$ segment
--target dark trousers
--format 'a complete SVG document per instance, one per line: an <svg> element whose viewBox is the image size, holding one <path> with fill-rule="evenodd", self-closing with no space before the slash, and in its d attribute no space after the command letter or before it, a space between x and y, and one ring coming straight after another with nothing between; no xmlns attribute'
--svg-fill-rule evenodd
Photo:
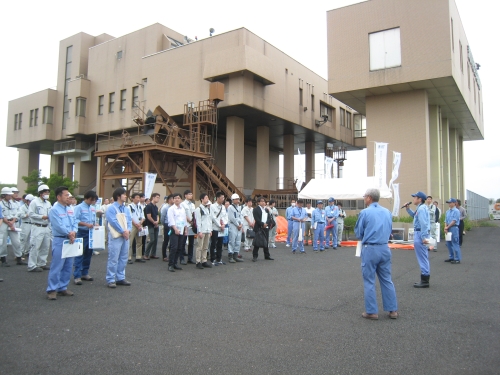
<svg viewBox="0 0 500 375"><path fill-rule="evenodd" d="M254 259L258 258L258 253L259 247L254 245L253 252L253 257ZM264 254L265 258L269 258L270 256L268 245L266 246L268 247L263 247ZM267 229L261 229L263 230L265 234L265 238L268 239L269 237L269 230Z"/></svg>
<svg viewBox="0 0 500 375"><path fill-rule="evenodd" d="M184 256L185 246L188 238L189 238L188 251L188 260L193 261L194 251L194 240L195 236L193 235L189 235L187 236L183 236L184 238L183 246L183 250L180 256L180 260L184 260Z"/></svg>
<svg viewBox="0 0 500 375"><path fill-rule="evenodd" d="M210 247L210 259L212 263L215 261L220 262L222 257L222 246L224 237L218 237L219 231L215 230L212 233Z"/></svg>
<svg viewBox="0 0 500 375"><path fill-rule="evenodd" d="M74 268L74 272L73 274L75 279L83 276L88 275L92 256L93 254L93 249L89 249L89 231L82 230L78 230L77 234L77 238L83 238L83 253L81 256L75 257L73 262Z"/></svg>
<svg viewBox="0 0 500 375"><path fill-rule="evenodd" d="M156 251L158 239L159 229L158 227L148 226L149 236L150 240L147 246L145 254L146 257L155 256L156 256Z"/></svg>
<svg viewBox="0 0 500 375"><path fill-rule="evenodd" d="M463 237L464 227L464 220L460 220L459 227L459 245L462 246Z"/></svg>
<svg viewBox="0 0 500 375"><path fill-rule="evenodd" d="M180 254L184 252L183 244L185 243L185 240L183 235L176 235L173 229L169 239L170 241L169 265L169 266L173 266L177 264L178 260L179 260Z"/></svg>
<svg viewBox="0 0 500 375"><path fill-rule="evenodd" d="M168 234L170 230L170 227L169 227L165 224L163 228L164 228L163 238L164 238L162 245L162 257L164 260L167 256L167 252L166 251L168 247L169 243L169 236Z"/></svg>

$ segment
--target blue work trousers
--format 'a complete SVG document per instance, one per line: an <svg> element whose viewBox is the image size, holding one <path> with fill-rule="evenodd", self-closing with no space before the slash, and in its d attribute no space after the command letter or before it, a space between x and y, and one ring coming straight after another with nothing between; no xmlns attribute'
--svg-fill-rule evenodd
<svg viewBox="0 0 500 375"><path fill-rule="evenodd" d="M62 252L63 242L67 238L54 237L52 240L52 260L48 277L48 286L46 291L50 292L54 291L59 292L66 290L71 278L71 272L74 258L62 258Z"/></svg>
<svg viewBox="0 0 500 375"><path fill-rule="evenodd" d="M461 249L459 243L459 227L455 225L447 230L452 233L452 240L450 241L446 241L446 243L449 253L449 259L461 261Z"/></svg>
<svg viewBox="0 0 500 375"><path fill-rule="evenodd" d="M317 223L316 230L315 228L314 233L313 250L318 250L318 239L319 241L319 250L322 251L324 250L324 242L325 236L324 238L325 224L323 223Z"/></svg>
<svg viewBox="0 0 500 375"><path fill-rule="evenodd" d="M79 229L77 233L77 238L83 238L83 252L82 256L74 257L74 271L73 273L74 279L80 278L89 274L89 269L93 253L93 249L89 249L89 231Z"/></svg>
<svg viewBox="0 0 500 375"><path fill-rule="evenodd" d="M302 241L298 241L299 235L299 228L302 228L302 237L303 239L305 230L305 226L303 222L299 222L295 221L293 223L293 234L292 251L295 252L298 248L300 252L304 252L304 243L302 239Z"/></svg>
<svg viewBox="0 0 500 375"><path fill-rule="evenodd" d="M106 274L106 283L115 283L113 282L125 280L125 270L128 260L128 256L129 240L127 240L123 237L113 238L109 232L108 237L108 258Z"/></svg>
<svg viewBox="0 0 500 375"><path fill-rule="evenodd" d="M428 276L430 275L430 266L428 256L428 249L426 245L422 241L421 235L421 231L414 231L414 251L421 270L421 275Z"/></svg>
<svg viewBox="0 0 500 375"><path fill-rule="evenodd" d="M382 297L384 311L398 311L396 292L391 277L391 260L392 254L387 244L379 245L367 245L363 244L361 254L361 267L364 284L364 289L365 311L369 314L378 314L378 310L375 281L375 275L378 276Z"/></svg>
<svg viewBox="0 0 500 375"><path fill-rule="evenodd" d="M330 228L326 230L325 243L325 248L329 248L330 244L334 247L337 247L337 224L336 219L334 219L331 224L327 222L326 226L334 225ZM332 240L330 240L330 235L332 236Z"/></svg>
<svg viewBox="0 0 500 375"><path fill-rule="evenodd" d="M293 220L288 220L287 236L286 240L286 244L289 245L292 243L293 235Z"/></svg>

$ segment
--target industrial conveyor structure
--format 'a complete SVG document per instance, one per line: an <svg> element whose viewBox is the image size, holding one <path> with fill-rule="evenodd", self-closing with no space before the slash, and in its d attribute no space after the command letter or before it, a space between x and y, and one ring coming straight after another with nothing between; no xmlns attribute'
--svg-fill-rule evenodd
<svg viewBox="0 0 500 375"><path fill-rule="evenodd" d="M146 173L157 173L156 182L164 185L168 193L172 193L179 183L189 183L193 192L206 192L212 199L220 189L227 197L235 193L245 197L241 187L236 187L214 163L214 151L213 142L215 138L217 123L217 104L223 100L224 88L223 83L211 83L209 100L200 101L197 107L192 103L184 104L183 125L179 126L160 105L154 111L146 113L139 107L134 107L135 113L133 121L137 128L130 132L123 130L119 133L96 134L96 149L95 156L100 158L98 188L101 195L104 190L105 180L126 180L126 188L129 195L143 190L142 183Z"/></svg>

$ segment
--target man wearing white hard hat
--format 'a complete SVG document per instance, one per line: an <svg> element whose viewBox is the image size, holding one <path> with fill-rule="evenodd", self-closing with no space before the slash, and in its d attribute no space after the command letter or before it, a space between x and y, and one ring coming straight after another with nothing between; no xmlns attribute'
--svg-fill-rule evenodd
<svg viewBox="0 0 500 375"><path fill-rule="evenodd" d="M13 201L17 202L19 205L22 204L22 199L23 198L19 197L19 189L16 187L12 187L11 189L13 193Z"/></svg>
<svg viewBox="0 0 500 375"><path fill-rule="evenodd" d="M51 236L51 229L49 225L49 221L48 216L52 206L49 200L50 189L47 185L43 184L38 187L38 197L33 199L29 207L29 215L31 222L30 254L28 264L28 272L41 272L44 270L50 270L50 267L46 264L50 246Z"/></svg>
<svg viewBox="0 0 500 375"><path fill-rule="evenodd" d="M30 243L31 221L29 217L29 205L34 198L33 194L25 194L23 197L23 202L20 206L19 210L20 214L21 230L20 236L21 250L23 255L22 256L26 258L29 255Z"/></svg>
<svg viewBox="0 0 500 375"><path fill-rule="evenodd" d="M240 199L239 195L235 193L231 197L232 202L228 209L229 232L228 255L229 263L243 262L243 259L238 258L240 248L241 244L241 236L243 224L243 218L241 214Z"/></svg>
<svg viewBox="0 0 500 375"><path fill-rule="evenodd" d="M17 202L13 201L13 193L11 188L6 187L1 190L1 199L0 204L3 214L3 218L0 227L0 236L2 239L0 247L0 259L3 266L8 267L7 256L8 252L7 247L7 238L10 238L12 247L16 258L16 265L26 265L26 263L22 261L22 253L20 245L19 234L18 230L15 225L18 220L18 215L19 215Z"/></svg>

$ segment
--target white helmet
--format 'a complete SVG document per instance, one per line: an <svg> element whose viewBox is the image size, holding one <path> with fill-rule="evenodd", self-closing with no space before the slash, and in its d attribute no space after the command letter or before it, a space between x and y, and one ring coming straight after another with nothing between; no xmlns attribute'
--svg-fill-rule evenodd
<svg viewBox="0 0 500 375"><path fill-rule="evenodd" d="M240 199L240 196L236 193L235 193L231 196L231 200Z"/></svg>
<svg viewBox="0 0 500 375"><path fill-rule="evenodd" d="M47 185L43 184L39 186L38 189L39 194L42 191L46 190L50 190L50 189Z"/></svg>
<svg viewBox="0 0 500 375"><path fill-rule="evenodd" d="M13 190L11 191L14 192L19 192L19 189L17 187L13 187L9 189Z"/></svg>
<svg viewBox="0 0 500 375"><path fill-rule="evenodd" d="M25 200L27 200L31 201L35 198L32 194L28 194L27 196L26 194Z"/></svg>
<svg viewBox="0 0 500 375"><path fill-rule="evenodd" d="M3 187L0 194L5 195L13 195L13 193L12 189L8 187L4 187L4 189Z"/></svg>

